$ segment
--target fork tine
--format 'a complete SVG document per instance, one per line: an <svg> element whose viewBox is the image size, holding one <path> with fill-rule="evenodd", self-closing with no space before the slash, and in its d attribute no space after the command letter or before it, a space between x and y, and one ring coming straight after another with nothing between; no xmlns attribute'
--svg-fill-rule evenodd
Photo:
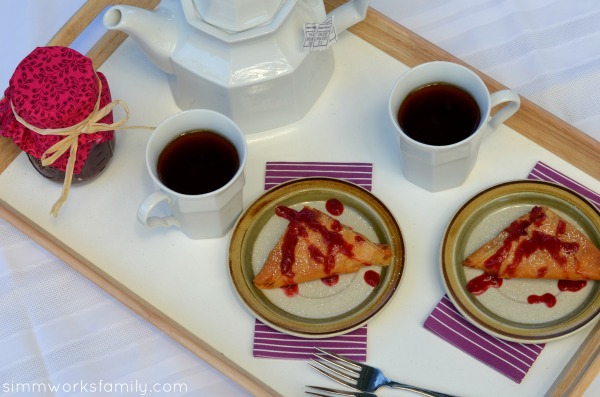
<svg viewBox="0 0 600 397"><path fill-rule="evenodd" d="M309 363L310 366L316 370L330 379L342 385L350 388L354 390L358 390L355 387L356 383L356 379L345 375L326 371L314 365Z"/></svg>
<svg viewBox="0 0 600 397"><path fill-rule="evenodd" d="M358 377L360 371L357 371L352 367L342 362L332 360L326 357L319 355L315 355L315 358L311 358L311 361L330 371L343 376L345 378L350 379L354 379Z"/></svg>
<svg viewBox="0 0 600 397"><path fill-rule="evenodd" d="M357 392L338 390L329 388L314 386L305 386L320 392L328 393L327 394L323 394L310 391L304 391L308 394L320 397L330 397L334 396L351 397L371 397L371 396L375 397L375 394L364 392Z"/></svg>
<svg viewBox="0 0 600 397"><path fill-rule="evenodd" d="M362 367L360 363L343 356L337 354L321 348L317 347L315 348L320 352L324 354L335 358L340 361L345 363L360 371ZM317 355L320 357L325 359L323 355Z"/></svg>
<svg viewBox="0 0 600 397"><path fill-rule="evenodd" d="M305 391L305 393L313 396L320 397L331 397L324 394L317 393L309 391Z"/></svg>
<svg viewBox="0 0 600 397"><path fill-rule="evenodd" d="M308 364L312 367L324 375L338 383L357 391L356 385L360 375L360 371L361 367L351 360L325 350L318 348L319 351L311 361L318 365Z"/></svg>
<svg viewBox="0 0 600 397"><path fill-rule="evenodd" d="M322 397L331 397L331 395L344 396L352 396L351 394L347 394L347 393L342 394L342 392L337 392L336 390L324 388L323 387L311 386L307 386L305 387L310 388L320 392L326 392L329 394L316 393L318 392L310 391L305 391L305 393L315 396Z"/></svg>

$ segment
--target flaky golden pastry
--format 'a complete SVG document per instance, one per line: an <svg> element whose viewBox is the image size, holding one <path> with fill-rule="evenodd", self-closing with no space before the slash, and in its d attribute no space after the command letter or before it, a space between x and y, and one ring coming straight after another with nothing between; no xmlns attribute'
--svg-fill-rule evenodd
<svg viewBox="0 0 600 397"><path fill-rule="evenodd" d="M320 211L310 207L306 206L300 211L296 211L287 207L279 206L275 212L290 221L286 229L270 252L261 270L256 276L253 281L256 287L263 289L278 288L342 274L357 272L362 266L377 265L387 266L391 261L392 251L388 245L370 242L366 237Z"/></svg>
<svg viewBox="0 0 600 397"><path fill-rule="evenodd" d="M470 267L480 269L499 278L536 278L566 280L600 280L600 250L582 233L570 223L559 216L548 207L536 206L528 213L516 219L496 237L485 244L465 259L463 265Z"/></svg>

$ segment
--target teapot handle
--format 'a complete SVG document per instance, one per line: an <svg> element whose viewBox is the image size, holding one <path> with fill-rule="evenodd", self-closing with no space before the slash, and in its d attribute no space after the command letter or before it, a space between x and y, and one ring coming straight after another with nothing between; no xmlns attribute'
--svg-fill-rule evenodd
<svg viewBox="0 0 600 397"><path fill-rule="evenodd" d="M333 10L327 14L327 17L334 17L334 21L337 33L339 33L349 28L355 24L365 19L370 0L351 0Z"/></svg>

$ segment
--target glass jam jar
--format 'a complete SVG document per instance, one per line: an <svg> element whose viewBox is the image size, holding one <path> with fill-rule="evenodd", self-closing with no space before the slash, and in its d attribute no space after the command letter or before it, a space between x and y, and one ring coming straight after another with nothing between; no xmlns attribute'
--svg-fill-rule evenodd
<svg viewBox="0 0 600 397"><path fill-rule="evenodd" d="M81 172L72 176L72 184L82 184L93 180L102 173L112 159L116 140L112 139L102 143L93 145L86 160L81 168ZM38 158L28 153L28 158L35 169L44 177L52 181L62 183L65 178L65 172L52 166L46 166L42 165L42 161Z"/></svg>
<svg viewBox="0 0 600 397"><path fill-rule="evenodd" d="M27 154L32 165L40 174L50 180L63 183L67 194L71 183L79 184L93 180L104 171L112 159L115 145L112 108L120 101L112 101L108 82L103 74L94 70L91 59L68 47L51 46L37 48L21 61L14 72L4 96L0 101L0 135L9 138ZM66 177L66 173L73 173L71 182ZM41 159L47 159L44 165Z"/></svg>

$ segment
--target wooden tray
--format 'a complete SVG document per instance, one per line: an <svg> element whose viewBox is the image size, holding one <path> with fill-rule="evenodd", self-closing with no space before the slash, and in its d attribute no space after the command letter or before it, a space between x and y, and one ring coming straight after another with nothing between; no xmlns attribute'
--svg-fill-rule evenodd
<svg viewBox="0 0 600 397"><path fill-rule="evenodd" d="M191 351L255 395L273 395L277 393L272 389L161 312L133 293L125 286L82 257L62 242L27 221L25 217L12 212L4 203L0 203L0 215L27 235L140 315ZM521 109L506 125L595 178L600 179L600 143L522 97ZM369 10L366 20L351 28L352 32L380 50L409 66L432 60L445 60L464 63L374 10ZM549 396L581 395L600 371L600 322L592 331L548 392ZM47 44L68 46L108 4L129 4L151 9L158 4L158 0L98 0L86 2ZM115 51L126 37L124 33L108 32L88 53L97 68ZM0 172L4 171L19 153L19 149L9 140L2 138L0 142ZM504 88L501 84L476 71L493 91ZM325 0L328 9L345 3L341 0Z"/></svg>

